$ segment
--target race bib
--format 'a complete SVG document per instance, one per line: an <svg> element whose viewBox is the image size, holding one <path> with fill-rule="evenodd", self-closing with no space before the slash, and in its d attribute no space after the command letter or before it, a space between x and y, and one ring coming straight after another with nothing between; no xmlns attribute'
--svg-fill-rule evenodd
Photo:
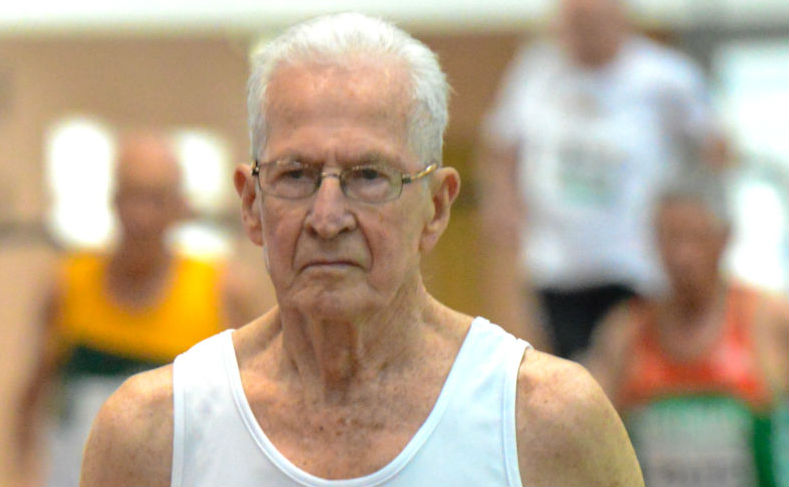
<svg viewBox="0 0 789 487"><path fill-rule="evenodd" d="M618 202L622 189L621 173L624 160L622 152L609 140L602 136L598 137L591 135L580 136L576 138L566 138L562 140L558 148L557 156L558 162L558 180L563 200L577 206L608 208L615 206Z"/></svg>
<svg viewBox="0 0 789 487"><path fill-rule="evenodd" d="M660 487L683 486L737 487L758 485L755 449L755 416L745 404L733 398L714 396L692 396L668 398L654 402L627 415L626 423L644 473L646 484Z"/></svg>

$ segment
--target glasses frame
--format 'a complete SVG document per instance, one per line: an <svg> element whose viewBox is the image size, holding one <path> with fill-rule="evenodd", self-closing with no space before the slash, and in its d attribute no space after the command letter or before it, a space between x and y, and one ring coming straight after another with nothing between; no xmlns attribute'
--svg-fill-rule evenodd
<svg viewBox="0 0 789 487"><path fill-rule="evenodd" d="M414 173L404 173L396 169L390 168L394 173L399 173L401 182L398 192L391 197L381 201L375 201L371 202L356 198L348 195L343 175L357 169L370 166L369 164L364 164L342 169L338 172L331 172L321 171L313 189L309 194L299 197L289 197L281 196L271 193L271 196L282 199L291 200L300 200L309 198L315 194L319 189L324 179L328 177L336 177L340 183L340 185L343 195L347 198L354 201L358 201L369 204L380 204L396 200L401 196L404 186L420 179L430 174L441 167L438 163L431 163L423 169ZM277 160L264 163L260 163L258 159L254 159L251 173L256 179L258 184L262 191L263 185L260 179L261 169L281 161Z"/></svg>

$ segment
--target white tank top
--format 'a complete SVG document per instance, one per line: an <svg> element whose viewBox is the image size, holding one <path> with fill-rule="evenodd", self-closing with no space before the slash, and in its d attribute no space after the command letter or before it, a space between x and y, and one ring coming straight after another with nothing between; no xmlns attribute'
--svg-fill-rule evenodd
<svg viewBox="0 0 789 487"><path fill-rule="evenodd" d="M300 469L279 452L256 421L243 390L230 329L205 340L176 358L173 371L174 411L173 455L171 485L176 486L220 485L227 486L251 486L256 485L332 487L393 486L522 485L518 465L515 410L517 374L524 350L529 344L509 334L485 318L474 319L436 402L426 420L402 451L388 464L379 470L363 477L338 480L323 479Z"/></svg>

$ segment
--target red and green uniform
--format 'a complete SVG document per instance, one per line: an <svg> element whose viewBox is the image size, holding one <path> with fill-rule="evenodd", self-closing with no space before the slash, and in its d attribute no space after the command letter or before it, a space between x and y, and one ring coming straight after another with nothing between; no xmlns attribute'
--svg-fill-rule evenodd
<svg viewBox="0 0 789 487"><path fill-rule="evenodd" d="M779 445L773 430L774 400L755 350L752 329L758 298L757 292L733 285L727 295L724 326L720 335L708 350L692 361L678 361L664 352L657 335L657 311L654 305L640 301L633 301L631 308L638 329L628 355L629 359L623 370L623 380L616 400L632 439L648 485L665 486L775 486L776 465L774 451Z"/></svg>

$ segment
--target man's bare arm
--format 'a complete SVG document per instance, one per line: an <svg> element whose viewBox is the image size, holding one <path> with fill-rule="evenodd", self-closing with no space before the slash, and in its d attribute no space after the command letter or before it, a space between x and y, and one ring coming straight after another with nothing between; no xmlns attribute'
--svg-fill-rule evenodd
<svg viewBox="0 0 789 487"><path fill-rule="evenodd" d="M517 413L519 464L524 485L644 486L641 470L630 441L621 420L601 389L585 369L576 363L531 350L526 353L519 373Z"/></svg>
<svg viewBox="0 0 789 487"><path fill-rule="evenodd" d="M126 381L106 402L95 419L84 453L81 477L81 486L127 486L169 486L171 478L173 419L172 392L172 366L166 366L134 376Z"/></svg>
<svg viewBox="0 0 789 487"><path fill-rule="evenodd" d="M35 363L32 373L23 385L21 395L16 403L17 411L14 424L14 432L16 443L16 452L19 456L20 461L24 461L34 448L35 434L39 414L50 384L56 376L66 351L61 341L56 325L56 319L62 300L62 290L59 281L53 277L43 298L43 304L40 309L34 354L35 358Z"/></svg>

